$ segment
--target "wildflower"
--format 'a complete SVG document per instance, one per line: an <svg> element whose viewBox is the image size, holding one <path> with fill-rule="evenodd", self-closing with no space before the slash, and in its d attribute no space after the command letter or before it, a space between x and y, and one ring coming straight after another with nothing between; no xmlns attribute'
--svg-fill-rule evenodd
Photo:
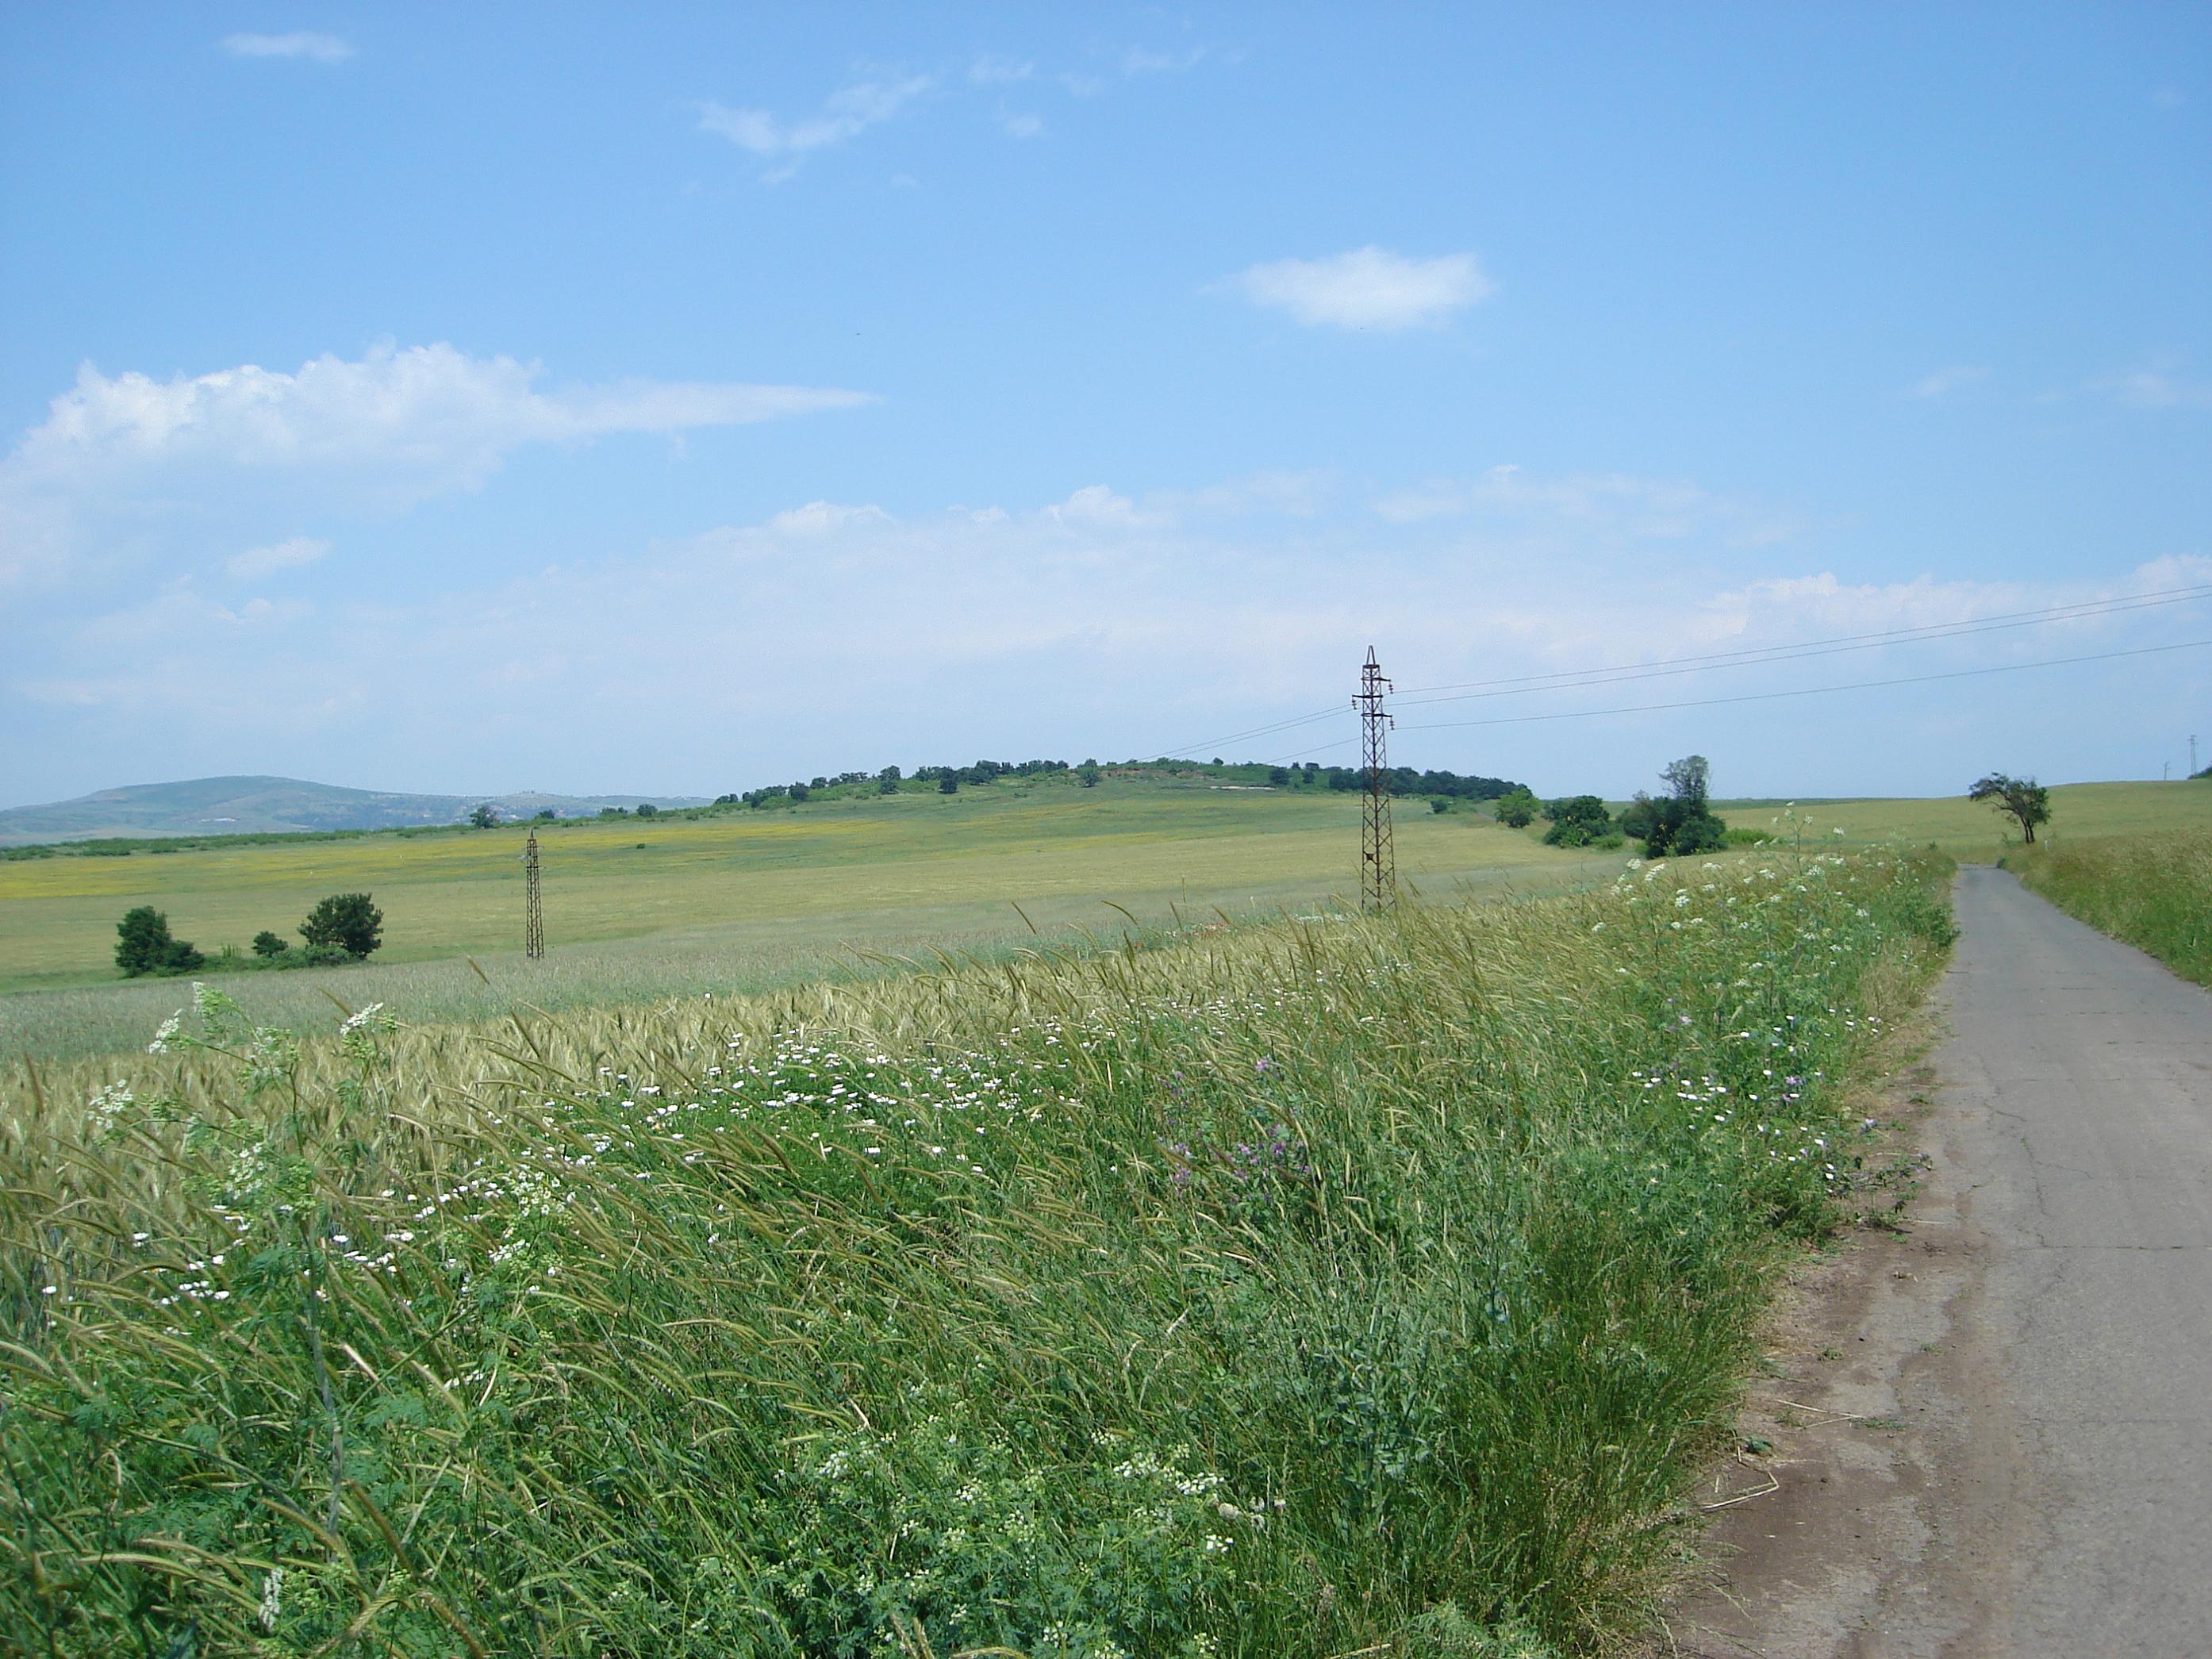
<svg viewBox="0 0 2212 1659"><path fill-rule="evenodd" d="M171 1015L157 1030L146 1051L149 1054L165 1054L172 1051L172 1045L179 1037L181 1032L184 1012L181 1008Z"/></svg>

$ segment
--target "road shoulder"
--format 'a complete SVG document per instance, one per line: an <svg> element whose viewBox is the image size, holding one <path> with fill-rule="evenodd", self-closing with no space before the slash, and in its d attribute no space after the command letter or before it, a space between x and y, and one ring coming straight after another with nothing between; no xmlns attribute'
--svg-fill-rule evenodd
<svg viewBox="0 0 2212 1659"><path fill-rule="evenodd" d="M1988 1322L1978 1316L1990 1245L1972 1224L1971 1123L1946 1102L1926 1057L1940 1014L1940 998L1924 1012L1895 1069L1863 1109L1888 1129L1880 1156L1896 1172L1867 1194L1870 1216L1792 1269L1737 1421L1737 1448L1692 1494L1705 1521L1698 1565L1645 1653L1699 1659L1784 1655L1795 1659L1995 1655L2008 1651L2006 1588L2027 1470L2018 1436L1988 1431L2008 1416L1999 1356L1984 1351Z"/></svg>

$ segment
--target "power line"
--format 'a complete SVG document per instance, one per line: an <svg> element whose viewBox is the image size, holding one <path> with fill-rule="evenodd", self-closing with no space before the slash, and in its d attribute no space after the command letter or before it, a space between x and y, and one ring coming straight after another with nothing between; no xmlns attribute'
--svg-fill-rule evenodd
<svg viewBox="0 0 2212 1659"><path fill-rule="evenodd" d="M1893 644L1918 643L2161 607L2212 596L2212 586L2020 613L1795 644L1668 659L1656 663L1469 683L1466 686L1493 689L1463 690L1457 687L1420 688L1400 695L1401 705L1467 701L1693 673L1723 667L1745 667L1880 648ZM1422 696L1423 691L1456 693L1449 696Z"/></svg>
<svg viewBox="0 0 2212 1659"><path fill-rule="evenodd" d="M1401 706L1462 701L1664 677L1726 666L1748 666L1899 644L1917 643L2183 604L2212 596L2212 585L2201 584L1981 617L1631 664L1560 671L1542 674L1409 688L1394 695ZM1182 744L1158 752L1170 755L1190 754L1294 730L1339 717L1344 710L1335 705L1194 743ZM1334 743L1272 762L1304 757L1342 745Z"/></svg>
<svg viewBox="0 0 2212 1659"><path fill-rule="evenodd" d="M2146 655L2212 646L2212 638L2037 661L1816 687L1657 703L1407 726L1407 731L1438 730L1635 714L1793 698L1859 690L1884 688Z"/></svg>

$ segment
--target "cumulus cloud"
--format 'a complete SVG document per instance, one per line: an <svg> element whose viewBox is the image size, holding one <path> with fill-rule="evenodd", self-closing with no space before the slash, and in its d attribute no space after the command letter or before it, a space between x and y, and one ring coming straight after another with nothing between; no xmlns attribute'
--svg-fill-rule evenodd
<svg viewBox="0 0 2212 1659"><path fill-rule="evenodd" d="M355 55L355 47L341 38L321 33L298 32L278 34L242 33L228 35L222 41L223 49L233 56L252 58L301 59L327 64L339 64Z"/></svg>
<svg viewBox="0 0 2212 1659"><path fill-rule="evenodd" d="M668 434L854 406L870 400L865 394L835 389L733 383L632 381L540 390L541 368L504 356L483 359L443 343L404 349L382 344L354 361L325 355L289 374L251 365L161 380L132 371L109 377L88 363L0 466L0 494L30 486L104 479L185 464L259 469L335 469L370 472L403 500L479 483L513 450L534 443L574 443L623 432Z"/></svg>
<svg viewBox="0 0 2212 1659"><path fill-rule="evenodd" d="M573 786L656 784L710 793L837 767L941 761L955 754L1154 754L1325 708L1334 720L1201 751L1328 762L1357 755L1347 699L1360 653L1374 642L1407 698L1395 758L1528 779L1546 793L1636 788L1671 754L1709 752L1729 788L1958 787L2027 725L2039 730L2039 766L2062 777L2077 714L2086 756L2109 741L2112 717L2181 673L2182 657L2130 659L2106 696L2095 679L2022 677L2003 699L1934 698L1886 708L1875 738L1862 702L1772 706L1545 726L1464 725L1503 715L1651 702L2068 653L2205 631L2160 611L2083 620L2060 645L2036 629L1912 647L1912 658L1737 669L1657 683L1416 707L1412 696L1486 681L1978 617L2212 579L2212 560L2179 560L2092 580L1868 580L1832 560L1741 568L1612 558L1607 489L1587 492L1600 516L1577 516L1583 495L1551 479L1520 479L1524 523L1317 516L1271 536L1254 515L1307 497L1304 483L1242 481L1171 495L1090 483L1052 502L896 514L870 504L814 500L752 521L491 583L459 576L441 591L326 599L321 606L216 604L177 584L155 601L39 630L0 673L0 722L127 775L164 757L179 769L221 770L241 752L281 771L287 755L346 756L345 774L476 788L490 756ZM667 720L667 679L635 672L640 639L663 661L744 665L685 678L683 721ZM204 688L179 715L174 685ZM1957 727L1906 724L1917 708Z"/></svg>
<svg viewBox="0 0 2212 1659"><path fill-rule="evenodd" d="M1428 258L1407 258L1372 245L1317 260L1290 258L1253 265L1231 280L1231 284L1255 304L1285 312L1304 325L1382 331L1441 325L1455 313L1488 298L1495 288L1472 252Z"/></svg>
<svg viewBox="0 0 2212 1659"><path fill-rule="evenodd" d="M232 556L225 561L225 569L233 578L247 580L258 580L286 569L300 568L320 561L330 550L331 544L327 541L296 536L281 542L249 549Z"/></svg>
<svg viewBox="0 0 2212 1659"><path fill-rule="evenodd" d="M699 131L722 137L757 157L781 163L769 174L771 179L787 179L808 154L842 143L894 118L904 106L932 88L933 80L926 75L854 82L832 94L817 115L787 122L763 109L732 107L709 100L700 106Z"/></svg>

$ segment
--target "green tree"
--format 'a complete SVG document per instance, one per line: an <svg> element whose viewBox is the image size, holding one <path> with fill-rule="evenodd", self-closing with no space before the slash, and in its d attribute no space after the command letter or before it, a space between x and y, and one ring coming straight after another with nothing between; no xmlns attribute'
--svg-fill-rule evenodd
<svg viewBox="0 0 2212 1659"><path fill-rule="evenodd" d="M383 915L367 892L330 895L319 900L297 929L309 945L337 946L358 961L380 947Z"/></svg>
<svg viewBox="0 0 2212 1659"><path fill-rule="evenodd" d="M480 804L470 811L468 820L472 826L480 829L487 829L495 826L499 821L498 811L489 804Z"/></svg>
<svg viewBox="0 0 2212 1659"><path fill-rule="evenodd" d="M642 802L635 810L635 816L641 818L650 818L659 816L659 809L651 802Z"/></svg>
<svg viewBox="0 0 2212 1659"><path fill-rule="evenodd" d="M1572 848L1585 847L1607 835L1614 826L1603 799L1593 795L1584 794L1552 801L1544 807L1544 815L1553 822L1543 840L1549 845Z"/></svg>
<svg viewBox="0 0 2212 1659"><path fill-rule="evenodd" d="M272 958L286 952L290 948L288 941L272 931L264 930L256 934L252 940L252 948L256 955L264 958Z"/></svg>
<svg viewBox="0 0 2212 1659"><path fill-rule="evenodd" d="M535 815L535 821L549 822L556 820L557 814L554 809L549 807L539 810Z"/></svg>
<svg viewBox="0 0 2212 1659"><path fill-rule="evenodd" d="M1450 810L1451 801L1446 797L1431 797L1430 804L1433 814L1443 814Z"/></svg>
<svg viewBox="0 0 2212 1659"><path fill-rule="evenodd" d="M1970 801L1988 801L2002 813L2013 817L2020 824L2025 844L2035 843L2037 825L2047 823L2051 817L2047 787L2036 782L2033 778L2016 779L2004 774L1993 772L1977 781L1967 792Z"/></svg>
<svg viewBox="0 0 2212 1659"><path fill-rule="evenodd" d="M1509 792L1498 799L1495 810L1498 821L1504 826L1518 829L1526 828L1534 821L1540 810L1540 804L1528 789L1522 786Z"/></svg>
<svg viewBox="0 0 2212 1659"><path fill-rule="evenodd" d="M1086 759L1077 770L1081 787L1091 789L1098 786L1101 777L1101 769L1096 759Z"/></svg>
<svg viewBox="0 0 2212 1659"><path fill-rule="evenodd" d="M1647 857L1682 856L1718 850L1726 845L1726 823L1709 810L1709 763L1703 756L1691 755L1669 763L1660 775L1670 787L1668 797L1656 800L1640 792L1620 821L1623 832L1643 839Z"/></svg>
<svg viewBox="0 0 2212 1659"><path fill-rule="evenodd" d="M939 780L938 787L939 793L949 795L957 793L960 785L959 775L948 769Z"/></svg>
<svg viewBox="0 0 2212 1659"><path fill-rule="evenodd" d="M117 966L125 976L193 972L204 965L204 957L189 942L173 939L165 914L148 904L131 908L118 924L118 942L114 954Z"/></svg>

